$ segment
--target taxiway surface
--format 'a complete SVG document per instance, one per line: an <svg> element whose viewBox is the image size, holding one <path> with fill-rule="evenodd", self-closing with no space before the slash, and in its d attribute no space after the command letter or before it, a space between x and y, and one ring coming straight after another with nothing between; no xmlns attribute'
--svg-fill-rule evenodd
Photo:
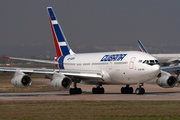
<svg viewBox="0 0 180 120"><path fill-rule="evenodd" d="M70 95L68 91L61 91L49 92L45 92L17 93L0 93L0 99L1 101L8 100L12 101L15 100L51 100L70 101L180 101L180 87L168 88L162 88L155 84L144 84L143 88L144 88L146 92L144 95L128 94L121 94L120 91L121 87L125 87L124 86L118 85L105 85L103 86L105 90L105 94L92 94L91 89L96 86L90 85L78 84L78 88L79 86L82 90L82 94L78 95ZM134 92L135 90L138 86L136 85L132 85L132 87L134 88Z"/></svg>

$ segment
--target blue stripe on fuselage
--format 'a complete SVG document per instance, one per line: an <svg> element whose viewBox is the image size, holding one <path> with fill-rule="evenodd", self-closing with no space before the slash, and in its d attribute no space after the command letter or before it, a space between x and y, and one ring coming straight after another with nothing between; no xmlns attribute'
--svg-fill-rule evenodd
<svg viewBox="0 0 180 120"><path fill-rule="evenodd" d="M58 59L59 67L60 69L64 69L64 65L62 64L64 64L64 60L65 56L63 56Z"/></svg>

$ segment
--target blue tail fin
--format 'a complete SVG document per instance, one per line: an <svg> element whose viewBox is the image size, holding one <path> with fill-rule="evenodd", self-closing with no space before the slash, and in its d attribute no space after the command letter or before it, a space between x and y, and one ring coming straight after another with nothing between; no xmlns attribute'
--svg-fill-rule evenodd
<svg viewBox="0 0 180 120"><path fill-rule="evenodd" d="M70 48L63 32L54 13L52 7L47 7L48 16L49 18L52 31L54 42L56 50L56 53L58 58L62 56L65 56L69 54L74 54L74 53Z"/></svg>
<svg viewBox="0 0 180 120"><path fill-rule="evenodd" d="M142 52L148 53L148 52L143 45L139 39L138 42L139 50Z"/></svg>

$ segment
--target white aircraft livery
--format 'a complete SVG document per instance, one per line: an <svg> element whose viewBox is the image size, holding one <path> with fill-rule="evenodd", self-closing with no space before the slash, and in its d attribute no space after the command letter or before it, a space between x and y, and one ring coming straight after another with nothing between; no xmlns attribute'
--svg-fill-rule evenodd
<svg viewBox="0 0 180 120"><path fill-rule="evenodd" d="M102 86L106 84L111 85L126 85L120 89L122 94L133 93L133 88L129 86L137 83L138 87L135 91L136 94L144 94L146 89L142 88L143 83L147 82L156 77L158 77L157 82L158 85L165 88L170 88L174 87L177 83L177 78L166 71L180 70L180 66L175 66L171 67L161 68L156 58L149 54L144 52L136 51L110 52L88 53L78 54L73 52L69 45L61 28L53 11L52 7L48 7L47 10L49 18L53 36L55 46L56 50L57 58L55 61L43 60L30 59L24 58L10 57L4 56L4 58L11 59L30 61L36 62L47 63L56 65L59 69L48 69L22 68L0 67L0 72L8 72L12 77L11 83L16 87L22 88L30 86L32 81L30 75L33 73L41 73L46 74L46 78L51 79L51 86L58 90L69 90L70 94L82 94L82 89L77 87L77 83L81 83L92 84L96 85L97 87L92 88L92 94L103 94L105 91ZM72 87L70 86L74 83Z"/></svg>
<svg viewBox="0 0 180 120"><path fill-rule="evenodd" d="M179 64L180 58L180 54L150 54L153 56L158 59L159 62L162 63L168 63L174 65ZM140 50L142 52L148 53L148 52L145 48L140 40L138 40L139 51Z"/></svg>

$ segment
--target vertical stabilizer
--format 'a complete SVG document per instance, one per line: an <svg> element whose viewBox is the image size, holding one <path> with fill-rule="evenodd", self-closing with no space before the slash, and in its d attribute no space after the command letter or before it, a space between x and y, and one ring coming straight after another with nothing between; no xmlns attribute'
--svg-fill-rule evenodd
<svg viewBox="0 0 180 120"><path fill-rule="evenodd" d="M49 18L52 31L54 42L56 50L56 53L58 58L62 56L65 56L69 54L74 54L74 53L70 48L68 44L64 34L62 30L60 25L59 24L57 19L53 11L52 7L47 7L48 16Z"/></svg>
<svg viewBox="0 0 180 120"><path fill-rule="evenodd" d="M138 42L139 50L142 52L148 53L148 52L143 45L139 39Z"/></svg>

